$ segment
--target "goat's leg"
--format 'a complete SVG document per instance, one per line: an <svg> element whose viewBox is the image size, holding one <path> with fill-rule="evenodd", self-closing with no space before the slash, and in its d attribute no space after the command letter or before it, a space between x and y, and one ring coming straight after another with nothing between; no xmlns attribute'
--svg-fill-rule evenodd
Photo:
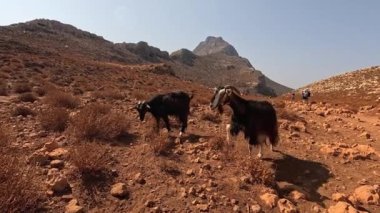
<svg viewBox="0 0 380 213"><path fill-rule="evenodd" d="M249 157L250 158L251 158L251 154L252 150L251 152L252 148L250 143L248 143Z"/></svg>
<svg viewBox="0 0 380 213"><path fill-rule="evenodd" d="M259 154L258 152L257 156L260 160L262 156L262 143L259 143Z"/></svg>
<svg viewBox="0 0 380 213"><path fill-rule="evenodd" d="M231 136L230 132L231 128L231 124L227 124L226 127L226 135L227 145L230 145Z"/></svg>
<svg viewBox="0 0 380 213"><path fill-rule="evenodd" d="M160 118L159 117L155 117L156 121L156 132L159 133L160 123Z"/></svg>
<svg viewBox="0 0 380 213"><path fill-rule="evenodd" d="M187 127L187 118L188 117L184 116L180 118L181 124L181 129L179 134L179 138L181 138Z"/></svg>
<svg viewBox="0 0 380 213"><path fill-rule="evenodd" d="M163 119L165 123L165 125L168 131L169 134L171 130L169 121L168 116L164 116Z"/></svg>

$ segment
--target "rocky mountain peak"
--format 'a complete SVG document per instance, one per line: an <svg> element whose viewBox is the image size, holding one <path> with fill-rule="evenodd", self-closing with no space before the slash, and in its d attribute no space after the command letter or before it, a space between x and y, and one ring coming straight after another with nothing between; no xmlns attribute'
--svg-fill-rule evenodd
<svg viewBox="0 0 380 213"><path fill-rule="evenodd" d="M222 53L231 56L239 56L239 55L235 48L221 37L208 36L205 41L200 42L200 43L193 51L194 54L201 56L213 54L218 53Z"/></svg>

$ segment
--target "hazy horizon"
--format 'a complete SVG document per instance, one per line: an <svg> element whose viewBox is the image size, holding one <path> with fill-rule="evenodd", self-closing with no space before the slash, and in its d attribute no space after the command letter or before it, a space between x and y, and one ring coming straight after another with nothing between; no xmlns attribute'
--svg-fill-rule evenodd
<svg viewBox="0 0 380 213"><path fill-rule="evenodd" d="M208 36L220 36L235 47L241 56L249 59L253 66L273 80L286 86L297 88L312 82L345 72L380 64L380 51L378 51L380 34L380 26L378 26L380 2L373 0L363 2L338 0L332 2L327 0L313 1L292 0L288 1L221 1L215 0L203 1L199 0L191 1L172 0L162 1L140 1L136 2L116 0L112 1L83 1L77 2L73 0L56 2L45 0L36 2L16 0L11 2L2 1L2 6L0 10L0 25L7 25L42 18L56 20L96 34L116 43L145 41L152 45L170 53L181 48L193 49Z"/></svg>

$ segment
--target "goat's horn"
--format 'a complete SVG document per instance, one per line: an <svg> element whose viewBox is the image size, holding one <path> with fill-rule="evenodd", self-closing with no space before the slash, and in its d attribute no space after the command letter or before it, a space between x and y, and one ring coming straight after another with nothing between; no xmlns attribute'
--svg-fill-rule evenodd
<svg viewBox="0 0 380 213"><path fill-rule="evenodd" d="M230 85L226 85L224 88L228 89L232 89L233 90L240 95L242 93L235 87Z"/></svg>

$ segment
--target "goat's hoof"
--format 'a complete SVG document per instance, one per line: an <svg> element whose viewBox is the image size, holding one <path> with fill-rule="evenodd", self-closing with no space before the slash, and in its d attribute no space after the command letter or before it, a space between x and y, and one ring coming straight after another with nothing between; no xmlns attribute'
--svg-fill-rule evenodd
<svg viewBox="0 0 380 213"><path fill-rule="evenodd" d="M256 155L258 156L257 157L260 159L262 158L262 154L260 153Z"/></svg>

